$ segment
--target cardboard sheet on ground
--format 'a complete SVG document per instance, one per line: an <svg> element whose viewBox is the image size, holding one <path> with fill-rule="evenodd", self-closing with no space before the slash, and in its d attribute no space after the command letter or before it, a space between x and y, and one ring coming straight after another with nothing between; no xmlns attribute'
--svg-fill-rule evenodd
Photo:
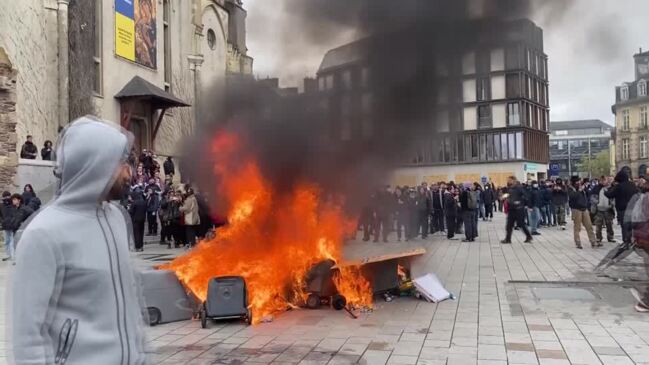
<svg viewBox="0 0 649 365"><path fill-rule="evenodd" d="M425 275L414 279L413 282L415 286L425 299L436 303L450 298L451 294L444 288L440 281L435 274L429 273Z"/></svg>

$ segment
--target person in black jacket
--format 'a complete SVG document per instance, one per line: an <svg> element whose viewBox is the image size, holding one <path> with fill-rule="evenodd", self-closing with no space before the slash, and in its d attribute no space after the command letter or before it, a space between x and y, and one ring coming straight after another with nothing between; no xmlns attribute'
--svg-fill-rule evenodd
<svg viewBox="0 0 649 365"><path fill-rule="evenodd" d="M38 154L38 149L32 140L32 136L28 135L26 139L26 141L23 145L21 149L20 158L27 159L36 159Z"/></svg>
<svg viewBox="0 0 649 365"><path fill-rule="evenodd" d="M574 241L577 248L582 249L583 247L580 240L580 232L582 224L585 229L592 247L594 248L602 245L597 243L593 230L591 219L590 220L589 202L585 184L578 179L575 180L573 180L573 186L569 188L569 205L572 211L572 217L574 224Z"/></svg>
<svg viewBox="0 0 649 365"><path fill-rule="evenodd" d="M456 222L458 214L458 203L457 192L455 188L450 185L447 190L444 192L443 196L444 212L447 226L446 229L448 239L453 240L455 235L456 229Z"/></svg>
<svg viewBox="0 0 649 365"><path fill-rule="evenodd" d="M508 207L506 230L506 238L500 242L503 244L511 244L511 238L514 225L515 223L522 229L526 236L525 243L531 243L533 239L524 221L525 219L525 209L527 202L527 195L521 183L517 180L515 176L511 176L508 178L507 189L508 195L507 199Z"/></svg>
<svg viewBox="0 0 649 365"><path fill-rule="evenodd" d="M0 206L0 210L2 221L1 220L3 232L5 247L5 252L6 256L1 261L13 260L15 247L14 244L14 232L11 228L13 223L13 218L15 211L12 206L11 197L11 193L8 191L4 191L2 194L2 205Z"/></svg>
<svg viewBox="0 0 649 365"><path fill-rule="evenodd" d="M434 184L432 187L430 194L431 198L431 222L430 233L433 234L439 231L444 231L444 204L443 199L446 188L445 184L441 183L440 185Z"/></svg>
<svg viewBox="0 0 649 365"><path fill-rule="evenodd" d="M47 161L53 160L52 159L53 155L52 157L53 146L52 142L50 140L46 140L43 147L41 151L42 160Z"/></svg>
<svg viewBox="0 0 649 365"><path fill-rule="evenodd" d="M628 204L631 199L638 191L637 187L630 181L630 177L625 170L620 170L616 176L613 185L604 195L610 199L615 199L615 206L618 222L622 229L622 237L625 244L631 244L631 225L625 222L624 217Z"/></svg>
<svg viewBox="0 0 649 365"><path fill-rule="evenodd" d="M410 237L410 220L408 208L408 199L405 193L400 187L395 190L395 210L397 237L398 241L401 241L402 235L402 231L403 229L405 241L408 241Z"/></svg>
<svg viewBox="0 0 649 365"><path fill-rule="evenodd" d="M552 204L552 182L548 180L545 182L540 184L541 200L542 204L540 209L542 217L542 224L546 226L556 226L556 217Z"/></svg>
<svg viewBox="0 0 649 365"><path fill-rule="evenodd" d="M134 242L136 252L142 252L144 243L144 230L147 213L147 203L141 190L136 188L131 194L131 200L129 210L133 226Z"/></svg>
<svg viewBox="0 0 649 365"><path fill-rule="evenodd" d="M418 222L416 231L414 233L415 236L421 232L421 238L426 239L428 235L429 230L429 226L428 221L431 210L431 201L429 193L424 186L420 186L418 192L416 204L417 208L417 214Z"/></svg>
<svg viewBox="0 0 649 365"><path fill-rule="evenodd" d="M566 230L566 206L568 202L568 195L566 187L563 183L562 179L558 178L556 182L552 188L552 204L554 208L556 216L556 222L559 226L561 230Z"/></svg>
<svg viewBox="0 0 649 365"><path fill-rule="evenodd" d="M475 187L470 184L466 184L463 192L459 195L460 208L464 224L465 239L461 242L475 242L475 233L476 229L473 227L476 223L475 218L476 215L477 199L475 199Z"/></svg>
<svg viewBox="0 0 649 365"><path fill-rule="evenodd" d="M485 213L484 220L489 220L490 222L493 218L493 214L494 206L497 196L495 190L491 184L487 183L484 188L482 192L482 201L484 205L485 209Z"/></svg>
<svg viewBox="0 0 649 365"><path fill-rule="evenodd" d="M163 169L166 181L173 182L173 178L175 175L175 166L171 156L168 156L164 162L163 165Z"/></svg>

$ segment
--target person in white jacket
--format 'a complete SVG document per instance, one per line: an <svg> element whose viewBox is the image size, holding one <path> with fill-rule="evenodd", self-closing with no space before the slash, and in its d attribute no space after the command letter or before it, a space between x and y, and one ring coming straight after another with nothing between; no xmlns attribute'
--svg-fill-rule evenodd
<svg viewBox="0 0 649 365"><path fill-rule="evenodd" d="M14 360L17 365L28 364L146 364L144 349L144 316L136 283L129 260L129 244L132 240L132 231L122 207L110 201L119 199L123 190L130 182L130 169L126 160L131 147L132 137L118 126L89 117L83 117L70 124L61 134L57 148L55 174L60 180L60 186L53 201L37 213L25 226L17 242L17 259L10 296L11 304L11 336Z"/></svg>

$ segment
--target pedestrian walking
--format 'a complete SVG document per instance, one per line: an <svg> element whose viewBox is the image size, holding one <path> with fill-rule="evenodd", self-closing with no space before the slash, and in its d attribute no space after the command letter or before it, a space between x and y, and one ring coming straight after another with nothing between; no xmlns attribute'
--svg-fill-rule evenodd
<svg viewBox="0 0 649 365"><path fill-rule="evenodd" d="M489 220L490 222L493 218L493 212L495 203L497 196L495 191L491 184L487 183L484 188L482 192L482 200L484 204L485 212L485 216L484 220Z"/></svg>
<svg viewBox="0 0 649 365"><path fill-rule="evenodd" d="M541 200L542 204L540 209L544 226L556 226L556 214L555 214L552 202L552 182L548 180L544 183L539 184L539 188L541 193Z"/></svg>
<svg viewBox="0 0 649 365"><path fill-rule="evenodd" d="M602 232L604 225L606 228L607 241L611 243L615 243L613 225L613 220L615 216L614 200L608 198L605 194L609 189L611 181L605 177L602 177L599 184L593 189L592 197L596 199L595 204L595 225L596 229L595 232L598 243L601 243L603 239Z"/></svg>
<svg viewBox="0 0 649 365"><path fill-rule="evenodd" d="M29 221L16 245L16 265L10 290L7 296L12 301L8 315L14 323L9 337L13 342L10 362L18 364L118 364L133 365L146 363L143 312L137 292L137 285L129 259L128 246L131 236L126 214L121 207L110 202L120 199L130 181L130 169L126 162L130 138L116 126L86 117L69 124L61 135L61 143L57 149L58 165L54 173L60 180L56 198Z"/></svg>
<svg viewBox="0 0 649 365"><path fill-rule="evenodd" d="M582 249L583 247L581 243L580 236L581 227L583 226L588 236L590 243L593 248L602 246L602 244L596 242L596 238L593 232L593 229L588 208L589 201L587 196L585 183L576 179L569 189L569 205L572 212L574 241L577 249Z"/></svg>
<svg viewBox="0 0 649 365"><path fill-rule="evenodd" d="M505 239L500 242L503 244L511 244L512 233L515 225L516 224L522 229L526 237L525 243L530 243L534 240L524 221L526 213L525 209L527 204L526 199L526 193L521 183L513 176L508 177L507 196L507 212L506 235Z"/></svg>
<svg viewBox="0 0 649 365"><path fill-rule="evenodd" d="M630 200L638 191L638 190L634 183L630 181L630 177L624 169L623 169L616 174L613 184L610 189L605 192L605 196L610 199L615 199L615 206L618 222L621 228L622 233L623 243L627 244L631 244L632 240L631 234L632 228L630 222L624 220L626 210Z"/></svg>

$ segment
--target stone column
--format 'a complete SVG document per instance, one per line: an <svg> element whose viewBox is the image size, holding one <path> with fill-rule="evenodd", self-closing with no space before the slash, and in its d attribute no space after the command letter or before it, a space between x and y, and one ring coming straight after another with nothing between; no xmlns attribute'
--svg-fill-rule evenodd
<svg viewBox="0 0 649 365"><path fill-rule="evenodd" d="M0 46L0 189L13 191L15 187L13 181L16 174L18 162L18 157L16 151L17 138L16 129L17 120L16 113L16 72L3 48Z"/></svg>
<svg viewBox="0 0 649 365"><path fill-rule="evenodd" d="M68 16L68 10L69 0L57 0L57 22L58 44L58 109L58 122L59 126L63 126L69 123L69 57Z"/></svg>

